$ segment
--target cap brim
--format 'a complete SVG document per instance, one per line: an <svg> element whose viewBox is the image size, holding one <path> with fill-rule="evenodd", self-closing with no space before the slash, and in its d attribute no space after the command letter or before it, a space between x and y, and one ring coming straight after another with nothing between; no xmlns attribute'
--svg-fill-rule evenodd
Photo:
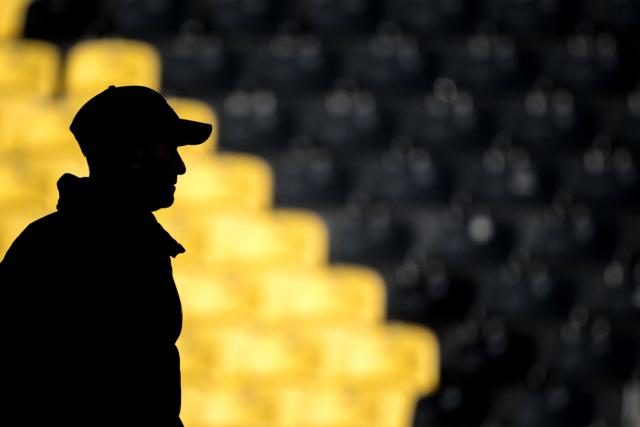
<svg viewBox="0 0 640 427"><path fill-rule="evenodd" d="M179 119L176 138L178 146L191 145L196 145L204 143L208 139L212 132L212 125L207 123L200 122L184 119Z"/></svg>

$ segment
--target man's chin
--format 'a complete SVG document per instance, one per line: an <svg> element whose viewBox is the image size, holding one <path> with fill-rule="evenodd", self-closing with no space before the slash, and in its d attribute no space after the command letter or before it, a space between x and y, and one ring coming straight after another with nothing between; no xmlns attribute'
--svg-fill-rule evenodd
<svg viewBox="0 0 640 427"><path fill-rule="evenodd" d="M166 197L161 200L158 200L151 204L151 211L155 211L160 209L167 208L173 205L174 201L174 198L172 194L170 197Z"/></svg>

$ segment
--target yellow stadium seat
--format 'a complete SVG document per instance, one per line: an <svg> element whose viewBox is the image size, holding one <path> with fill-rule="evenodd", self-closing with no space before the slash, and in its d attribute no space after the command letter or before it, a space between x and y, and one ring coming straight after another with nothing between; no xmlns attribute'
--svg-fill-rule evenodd
<svg viewBox="0 0 640 427"><path fill-rule="evenodd" d="M277 236L277 246L280 257L273 260L285 263L290 262L297 262L307 265L318 265L328 263L329 251L329 232L326 224L322 218L315 212L298 209L287 209L283 208L273 211L273 219Z"/></svg>
<svg viewBox="0 0 640 427"><path fill-rule="evenodd" d="M313 267L294 265L286 265L272 268L255 269L244 275L243 280L247 294L251 295L257 319L267 324L294 324L298 325L313 324L343 324L354 323L374 324L382 322L385 314L384 281L375 271L363 267L349 266Z"/></svg>
<svg viewBox="0 0 640 427"><path fill-rule="evenodd" d="M78 108L77 103L67 99L60 100L42 100L31 102L14 115L15 127L11 139L8 143L9 150L13 155L31 160L34 157L68 156L82 158L82 153L73 135L69 129L70 124Z"/></svg>
<svg viewBox="0 0 640 427"><path fill-rule="evenodd" d="M418 398L415 394L408 392L402 387L389 386L381 388L364 388L357 391L366 406L367 417L373 420L372 425L383 427L412 427Z"/></svg>
<svg viewBox="0 0 640 427"><path fill-rule="evenodd" d="M402 386L409 392L417 394L427 394L435 390L439 382L439 348L435 335L428 329L414 325L394 323L378 327L332 327L309 329L304 332L306 341L313 353L319 355L317 361L322 376L333 378L337 383L359 387L366 386L373 387Z"/></svg>
<svg viewBox="0 0 640 427"><path fill-rule="evenodd" d="M143 85L159 91L161 82L161 60L158 52L153 46L143 41L113 38L82 41L73 46L68 53L65 78L65 86L66 94L73 97L78 97L85 101L105 89L110 85Z"/></svg>
<svg viewBox="0 0 640 427"><path fill-rule="evenodd" d="M344 309L349 310L349 307L357 313L358 318L362 319L370 323L376 323L383 320L386 313L386 292L384 280L378 272L372 269L363 266L340 264L331 266L331 273L333 281L344 295L344 297L348 302Z"/></svg>
<svg viewBox="0 0 640 427"><path fill-rule="evenodd" d="M256 384L244 386L233 385L183 386L183 394L181 418L186 425L197 427L243 426L298 427L411 427L415 410L416 399L400 388L368 389L346 388L304 381L295 383L276 386L268 386Z"/></svg>
<svg viewBox="0 0 640 427"><path fill-rule="evenodd" d="M0 159L7 159L11 158L15 137L19 122L18 118L24 115L25 110L28 110L33 101L32 99L19 97L6 97L0 96Z"/></svg>
<svg viewBox="0 0 640 427"><path fill-rule="evenodd" d="M212 124L213 129L209 138L204 144L189 148L184 154L185 158L202 157L208 157L212 155L218 144L218 121L217 116L213 108L205 102L196 99L173 97L168 97L167 101L180 117L185 119L198 121Z"/></svg>
<svg viewBox="0 0 640 427"><path fill-rule="evenodd" d="M61 61L61 54L58 48L49 42L34 40L5 40L0 42L0 98L48 97L53 95L57 92L59 85Z"/></svg>
<svg viewBox="0 0 640 427"><path fill-rule="evenodd" d="M17 38L21 36L23 31L27 11L28 7L32 0L2 0L0 3L0 39Z"/></svg>
<svg viewBox="0 0 640 427"><path fill-rule="evenodd" d="M415 410L416 398L401 388L389 387L381 389L355 388L349 388L316 383L304 383L280 387L263 389L259 391L272 413L273 421L264 425L283 427L311 426L318 427L411 427Z"/></svg>
<svg viewBox="0 0 640 427"><path fill-rule="evenodd" d="M27 177L20 173L18 166L15 162L6 158L0 158L0 206L5 207L13 205L21 205L24 203L38 203L40 198L38 193L31 190L34 190L29 184Z"/></svg>
<svg viewBox="0 0 640 427"><path fill-rule="evenodd" d="M206 388L182 387L182 401L181 418L185 425L193 427L264 427L270 425L264 421L269 419L268 411L264 400L259 399L255 391L251 389L241 388L218 388L210 387Z"/></svg>
<svg viewBox="0 0 640 427"><path fill-rule="evenodd" d="M17 103L10 116L4 118L12 123L12 129L6 133L10 140L5 142L3 152L20 180L19 184L25 191L38 195L40 202L50 208L54 208L58 197L56 182L61 175L67 172L86 177L88 170L86 162L77 143L68 128L78 106L68 100L39 100L26 103Z"/></svg>
<svg viewBox="0 0 640 427"><path fill-rule="evenodd" d="M253 308L249 303L243 287L233 275L220 272L212 273L207 273L206 269L197 270L193 269L178 268L174 270L174 277L181 298L185 320L185 329L224 323L244 321L252 316Z"/></svg>
<svg viewBox="0 0 640 427"><path fill-rule="evenodd" d="M294 264L315 265L326 264L328 257L328 231L324 222L318 215L307 211L283 209L272 211L253 211L241 208L231 209L217 209L209 210L204 206L183 212L180 217L158 211L159 220L187 249L191 258L207 265L219 268L244 268L278 264Z"/></svg>
<svg viewBox="0 0 640 427"><path fill-rule="evenodd" d="M244 208L252 210L272 207L273 193L273 179L270 167L266 161L256 156L239 153L226 153L208 157L185 159L187 173L179 177L175 195L176 202L172 214L181 216L189 213L189 209L208 208ZM193 147L185 147L180 153L187 153Z"/></svg>
<svg viewBox="0 0 640 427"><path fill-rule="evenodd" d="M366 403L357 392L329 385L317 384L293 384L292 386L275 389L267 389L262 393L272 409L274 421L270 425L281 427L294 427L298 426L315 427L379 427L376 423L367 407Z"/></svg>
<svg viewBox="0 0 640 427"><path fill-rule="evenodd" d="M328 259L328 232L323 221L313 213L301 211L279 210L272 212L222 211L209 216L205 222L205 242L204 255L207 261L218 264L229 265L251 265L255 266L291 263L295 264L314 265L325 264Z"/></svg>
<svg viewBox="0 0 640 427"><path fill-rule="evenodd" d="M200 377L209 379L212 384L241 385L259 384L264 385L276 385L294 382L312 375L314 371L312 355L308 352L309 348L302 345L297 336L285 330L273 329L254 323L218 324L213 323L208 325L202 324L197 328L185 329L188 337L184 344L189 368L197 370Z"/></svg>

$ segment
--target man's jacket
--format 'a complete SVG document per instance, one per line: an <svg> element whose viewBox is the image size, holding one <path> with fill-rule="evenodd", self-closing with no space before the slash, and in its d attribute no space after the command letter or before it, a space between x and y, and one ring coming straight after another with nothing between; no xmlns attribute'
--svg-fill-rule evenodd
<svg viewBox="0 0 640 427"><path fill-rule="evenodd" d="M182 319L181 305L173 278L170 258L185 250L157 223L151 212L134 212L115 196L98 192L89 179L66 174L57 182L60 193L57 211L30 224L15 241L0 264L0 294L2 338L0 349L1 425L49 426L180 426L180 381L179 356L175 343L181 331Z"/></svg>

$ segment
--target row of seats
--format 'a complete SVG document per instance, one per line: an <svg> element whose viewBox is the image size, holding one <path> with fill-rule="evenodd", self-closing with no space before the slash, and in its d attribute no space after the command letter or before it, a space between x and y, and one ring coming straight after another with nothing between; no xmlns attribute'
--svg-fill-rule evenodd
<svg viewBox="0 0 640 427"><path fill-rule="evenodd" d="M401 427L411 425L416 406L414 399L408 396L402 388L390 387L379 389L343 387L327 384L319 386L302 381L296 384L265 387L226 387L214 388L183 387L184 425L203 426L253 427L295 427L303 425L317 427Z"/></svg>
<svg viewBox="0 0 640 427"><path fill-rule="evenodd" d="M633 320L640 316L640 288L636 279L637 267L637 255L622 254L607 262L592 263L577 272L574 265L554 264L535 257L514 257L508 262L493 266L483 265L485 270L460 263L447 263L445 259L434 256L412 256L392 268L385 274L389 290L389 316L402 317L434 326L449 324L468 316L481 307L489 314L515 321L535 329L544 328L546 323L558 324L567 319L574 308L583 307L593 316L604 316L612 322L615 330L632 334Z"/></svg>
<svg viewBox="0 0 640 427"><path fill-rule="evenodd" d="M287 146L292 139L304 137L334 150L363 153L388 148L399 138L408 139L417 145L448 154L467 149L488 147L495 138L509 138L514 144L542 154L548 149L587 148L599 133L633 147L638 146L633 136L637 134L637 90L607 99L584 101L569 91L555 87L547 81L528 91L498 98L475 95L446 77L436 80L431 90L419 91L404 95L385 96L347 81L337 87L316 93L287 96L265 87L251 87L232 90L223 97L211 98L225 124L221 131L221 147L262 153Z"/></svg>
<svg viewBox="0 0 640 427"><path fill-rule="evenodd" d="M61 51L57 46L46 41L34 40L13 40L0 43L0 59L3 71L0 77L0 89L3 96L30 96L49 97L60 93L60 84L63 79L64 95L73 98L79 98L83 101L103 88L109 82L120 86L125 81L131 84L141 84L159 90L161 82L161 67L160 58L155 48L145 43L130 40L124 41L115 39L79 43L67 55L63 65ZM60 77L64 65L64 78Z"/></svg>
<svg viewBox="0 0 640 427"><path fill-rule="evenodd" d="M461 150L455 159L406 139L398 139L392 148L346 160L337 151L308 141L302 144L297 140L292 142L292 147L283 148L271 156L276 181L275 196L277 202L283 205L305 206L344 203L356 197L366 196L390 204L401 202L408 204L432 203L447 204L456 193L468 193L475 199L489 204L498 203L550 204L556 196L565 194L594 207L603 203L608 205L613 201L619 204L636 205L637 177L637 152L635 147L615 142L600 134L589 147L573 148L550 159L522 146L515 146L507 137L498 138L488 147Z"/></svg>
<svg viewBox="0 0 640 427"><path fill-rule="evenodd" d="M263 153L281 147L295 135L305 135L333 149L350 151L368 148L388 147L393 137L399 135L411 138L417 144L436 150L451 146L487 145L493 134L503 134L531 150L539 151L551 146L564 146L568 140L586 145L598 131L626 141L636 133L637 91L628 92L616 98L617 103L598 106L586 105L569 91L542 82L532 90L506 98L501 104L485 105L486 97L474 95L451 78L438 78L430 89L420 96L408 95L402 98L381 98L373 91L352 84L341 86L324 93L293 98L260 86L232 91L222 99L217 100L223 125L220 136L223 148ZM117 39L104 39L78 43L68 52L62 73L62 60L57 47L43 41L22 41L8 42L1 45L0 58L4 70L0 76L0 93L5 97L26 96L50 96L60 93L60 80L65 95L73 100L68 111L110 82L117 85L124 81L160 88L162 76L160 55L154 47L143 42ZM269 70L273 67L260 66L260 70ZM194 86L193 76L189 76L189 83ZM477 68L464 65L463 70ZM592 90L593 83L585 83Z"/></svg>
<svg viewBox="0 0 640 427"><path fill-rule="evenodd" d="M637 55L634 48L610 33L583 30L569 36L539 43L521 41L512 36L489 30L481 30L461 38L422 39L403 32L393 24L382 25L374 34L355 35L337 40L325 40L320 35L292 30L275 34L266 40L262 37L246 40L240 38L202 34L193 28L171 39L157 43L165 64L165 83L168 89L187 90L212 90L233 87L234 82L254 80L263 85L289 91L295 88L318 89L338 79L351 78L364 86L379 89L422 89L439 76L447 76L476 91L506 92L530 87L537 79L552 79L564 87L580 91L619 90L631 87L637 77L628 67L637 68Z"/></svg>
<svg viewBox="0 0 640 427"><path fill-rule="evenodd" d="M438 386L439 370L438 345L434 335L417 326L390 323L377 325L344 324L305 326L289 324L281 330L265 324L249 325L227 325L210 321L198 323L191 321L185 324L185 334L181 342L181 370L184 380L195 384L264 385L293 384L302 381L340 385L347 387L369 387L373 389L396 387L415 397L432 392Z"/></svg>
<svg viewBox="0 0 640 427"><path fill-rule="evenodd" d="M392 205L365 201L335 208L326 208L323 214L334 237L331 243L332 259L376 265L387 260L401 260L412 251L442 258L453 264L459 263L470 268L472 263L490 266L507 261L511 255L526 254L557 264L582 261L608 260L617 250L637 250L637 243L630 236L637 236L638 219L622 217L616 220L613 213L603 217L604 210L597 213L584 204L561 200L550 205L503 205L503 211L481 204L465 204L466 197L461 197L462 202L455 200L448 206L434 205L422 207L402 206L392 209Z"/></svg>
<svg viewBox="0 0 640 427"><path fill-rule="evenodd" d="M16 28L24 23L26 36L66 39L80 37L88 33L113 32L132 37L143 35L151 37L174 32L185 22L196 19L203 22L206 27L216 31L273 31L284 23L294 22L315 31L330 33L338 31L371 30L381 21L393 21L410 31L422 34L431 34L444 31L468 31L480 22L491 22L499 28L521 34L567 33L585 21L606 29L632 31L640 21L640 11L633 0L610 2L604 0L570 1L547 0L524 2L513 0L484 0L480 2L465 0L450 2L438 0L386 0L364 1L338 0L302 0L291 2L279 0L230 1L226 0L192 0L185 2L174 0L155 1L107 0L10 0L4 24L3 34L16 34ZM25 20L22 11L28 7L28 13Z"/></svg>
<svg viewBox="0 0 640 427"><path fill-rule="evenodd" d="M376 325L384 321L386 313L386 298L383 278L374 270L360 266L335 264L328 267L306 267L289 265L260 267L254 266L250 269L241 270L230 268L223 273L221 268L210 268L211 272L198 271L176 260L174 267L176 281L184 291L182 301L187 321L199 324L214 323L223 325L253 321L263 325L293 326L302 329L307 325L332 325L349 324Z"/></svg>
<svg viewBox="0 0 640 427"><path fill-rule="evenodd" d="M527 384L508 388L500 393L487 393L482 385L469 385L451 384L440 389L436 395L426 398L419 402L417 410L418 416L415 422L416 426L438 425L447 426L476 425L515 426L555 426L616 425L635 426L637 402L627 397L636 392L634 388L622 389L603 387L596 390L589 390L560 382L546 380L542 369L538 371ZM611 408L617 407L617 412Z"/></svg>

